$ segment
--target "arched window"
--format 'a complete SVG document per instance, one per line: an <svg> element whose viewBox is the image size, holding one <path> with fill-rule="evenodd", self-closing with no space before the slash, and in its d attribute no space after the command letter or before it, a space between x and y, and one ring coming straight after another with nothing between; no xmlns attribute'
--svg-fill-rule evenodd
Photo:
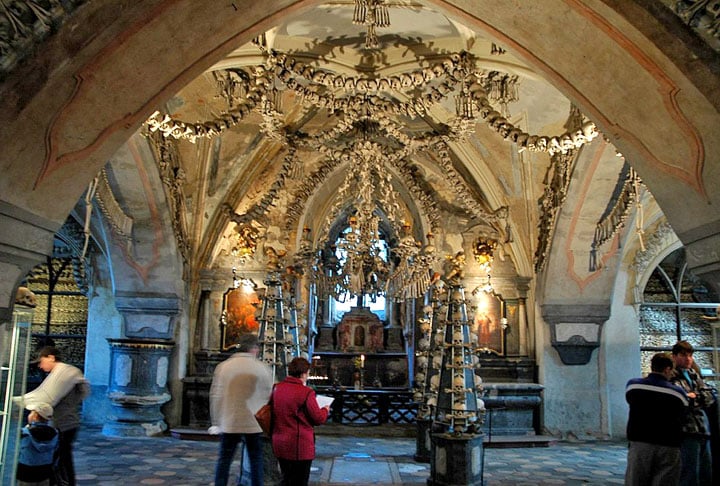
<svg viewBox="0 0 720 486"><path fill-rule="evenodd" d="M680 248L670 254L655 268L644 289L640 315L640 342L643 372L650 372L650 360L653 354L660 351L669 351L678 340L685 340L691 343L695 349L694 357L704 376L717 380L718 369L719 364L714 357L717 344L713 336L713 326L717 327L720 323L717 319L717 310L720 300L710 287L688 270L685 249Z"/></svg>
<svg viewBox="0 0 720 486"><path fill-rule="evenodd" d="M378 316L379 320L386 320L386 299L384 295L380 294L371 299L368 297L359 300L346 294L337 299L331 299L331 322L335 323L339 322L344 314L349 311L352 307L360 305L360 302ZM387 240L381 233L381 238L376 242L375 246L377 251L376 253L387 265L389 252L388 247ZM336 256L341 265L345 264L347 257L342 245L336 243ZM339 234L338 241L343 238L351 231L351 227L348 226Z"/></svg>

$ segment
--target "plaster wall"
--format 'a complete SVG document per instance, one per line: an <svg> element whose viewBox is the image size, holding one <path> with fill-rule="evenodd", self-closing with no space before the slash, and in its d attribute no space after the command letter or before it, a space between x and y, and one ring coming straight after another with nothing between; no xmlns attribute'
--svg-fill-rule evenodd
<svg viewBox="0 0 720 486"><path fill-rule="evenodd" d="M107 396L107 390L109 383L110 361L110 348L106 338L121 337L122 319L114 304L114 299L111 288L96 286L91 289L91 296L88 302L88 315L85 368L84 373L91 385L91 395L83 402L83 422L87 424L99 425L105 423L111 414L111 403Z"/></svg>
<svg viewBox="0 0 720 486"><path fill-rule="evenodd" d="M549 333L545 333L542 342L542 373L541 382L544 386L544 423L546 431L556 437L568 438L589 436L598 437L604 435L602 429L602 407L598 352L594 351L590 360L586 365L567 366L563 364L556 350L551 346Z"/></svg>
<svg viewBox="0 0 720 486"><path fill-rule="evenodd" d="M602 397L606 420L605 428L611 437L617 439L625 437L628 412L628 408L625 398L625 388L627 381L631 378L640 376L639 319L634 306L625 304L625 298L628 282L628 273L620 271L618 275L612 300L611 315L604 325L602 331L599 353L602 367Z"/></svg>

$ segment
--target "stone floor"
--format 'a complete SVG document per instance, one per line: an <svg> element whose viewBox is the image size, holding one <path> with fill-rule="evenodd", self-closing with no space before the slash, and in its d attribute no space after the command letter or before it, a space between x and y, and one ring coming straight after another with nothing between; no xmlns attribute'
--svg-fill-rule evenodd
<svg viewBox="0 0 720 486"><path fill-rule="evenodd" d="M218 444L216 442L181 440L170 437L148 438L112 438L103 436L98 429L83 428L76 444L75 459L79 485L211 485ZM485 448L484 486L512 485L599 485L622 484L626 461L626 445L618 442L559 442L546 447L524 448ZM429 464L415 462L413 458L416 448L414 439L403 437L358 437L331 435L317 435L317 457L313 464L311 485L400 485L425 484L430 474ZM239 469L236 461L233 474Z"/></svg>

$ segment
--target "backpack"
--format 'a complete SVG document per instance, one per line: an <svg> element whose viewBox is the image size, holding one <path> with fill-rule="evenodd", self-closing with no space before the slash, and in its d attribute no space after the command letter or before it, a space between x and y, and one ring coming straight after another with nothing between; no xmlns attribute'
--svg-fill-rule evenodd
<svg viewBox="0 0 720 486"><path fill-rule="evenodd" d="M54 464L55 456L59 441L59 431L47 423L33 423L22 429L18 463L30 466L44 466Z"/></svg>

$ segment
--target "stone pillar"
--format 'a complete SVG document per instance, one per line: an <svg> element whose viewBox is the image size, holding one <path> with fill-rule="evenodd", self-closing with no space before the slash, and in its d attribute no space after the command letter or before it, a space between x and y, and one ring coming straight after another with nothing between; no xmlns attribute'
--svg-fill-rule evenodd
<svg viewBox="0 0 720 486"><path fill-rule="evenodd" d="M530 338L530 334L527 320L526 305L526 299L520 298L518 301L518 317L519 339L519 352L520 356L530 356L529 352L531 348L529 347Z"/></svg>
<svg viewBox="0 0 720 486"><path fill-rule="evenodd" d="M160 407L171 399L167 386L170 353L174 345L173 341L150 339L108 339L111 350L111 364L108 396L112 403L114 418L103 426L103 435L118 437L137 437L159 435L167 429Z"/></svg>

